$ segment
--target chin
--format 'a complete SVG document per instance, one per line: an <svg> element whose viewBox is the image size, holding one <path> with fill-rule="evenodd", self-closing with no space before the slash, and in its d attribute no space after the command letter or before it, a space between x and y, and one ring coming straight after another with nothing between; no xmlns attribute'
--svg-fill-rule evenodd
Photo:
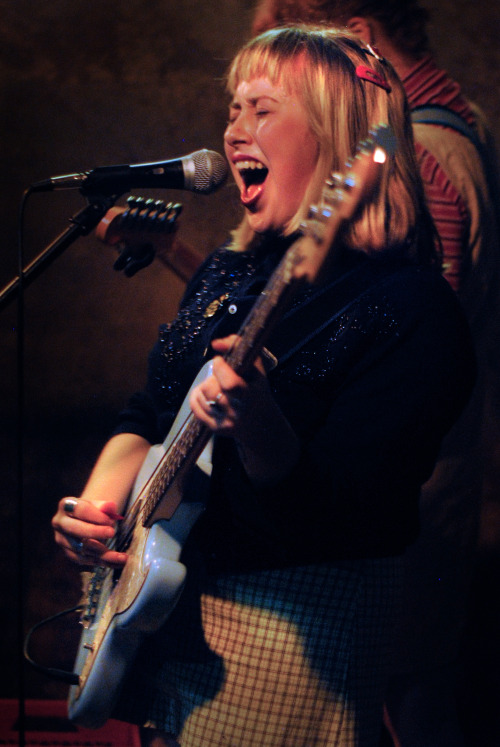
<svg viewBox="0 0 500 747"><path fill-rule="evenodd" d="M255 220L251 217L248 217L248 223L249 227L257 234L266 234L274 231L274 229L267 222L263 221Z"/></svg>
<svg viewBox="0 0 500 747"><path fill-rule="evenodd" d="M283 225L277 226L274 222L263 219L254 214L250 214L248 217L248 223L251 229L256 233L262 235L282 235L287 228Z"/></svg>

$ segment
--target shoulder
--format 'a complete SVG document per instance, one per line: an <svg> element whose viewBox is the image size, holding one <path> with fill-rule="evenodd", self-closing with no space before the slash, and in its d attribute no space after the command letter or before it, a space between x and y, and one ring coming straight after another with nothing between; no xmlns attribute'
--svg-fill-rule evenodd
<svg viewBox="0 0 500 747"><path fill-rule="evenodd" d="M382 289L393 301L416 312L421 311L429 306L442 305L448 306L460 313L460 305L454 292L448 283L437 269L414 264L406 264L392 269L386 273L382 283Z"/></svg>
<svg viewBox="0 0 500 747"><path fill-rule="evenodd" d="M419 155L421 160L425 159L427 154L431 154L439 167L464 199L468 200L471 189L487 195L487 184L482 157L474 143L465 136L453 130L439 126L426 124L413 124L416 145L421 147Z"/></svg>
<svg viewBox="0 0 500 747"><path fill-rule="evenodd" d="M418 334L426 345L439 341L446 347L455 345L462 341L468 346L470 341L469 327L462 308L455 293L438 270L414 265L408 265L391 270L375 288L375 297L372 302L377 301L386 311L391 313L400 335Z"/></svg>
<svg viewBox="0 0 500 747"><path fill-rule="evenodd" d="M396 377L424 390L438 392L449 403L466 400L472 389L476 376L476 357L469 325L456 293L436 269L412 265L397 269L388 275L380 291L385 306L393 320L390 336L386 336L381 342L381 350L392 363Z"/></svg>

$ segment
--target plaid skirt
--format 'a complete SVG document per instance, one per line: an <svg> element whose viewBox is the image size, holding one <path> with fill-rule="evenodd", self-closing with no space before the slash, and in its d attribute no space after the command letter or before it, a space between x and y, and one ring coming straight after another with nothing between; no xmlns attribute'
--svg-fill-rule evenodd
<svg viewBox="0 0 500 747"><path fill-rule="evenodd" d="M379 742L388 659L387 653L399 583L399 561L393 558L322 564L205 578L197 583L197 574L192 574L180 601L164 628L145 642L126 686L116 717L174 735L182 747L249 747L376 746Z"/></svg>

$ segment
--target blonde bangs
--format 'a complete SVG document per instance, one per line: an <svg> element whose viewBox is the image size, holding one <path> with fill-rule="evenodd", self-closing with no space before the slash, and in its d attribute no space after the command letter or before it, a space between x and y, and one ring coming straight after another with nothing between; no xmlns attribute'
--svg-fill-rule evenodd
<svg viewBox="0 0 500 747"><path fill-rule="evenodd" d="M282 84L289 93L293 90L291 84L294 79L294 74L290 75L290 68L296 64L296 60L289 58L282 58L277 51L272 48L270 43L250 46L242 49L235 58L227 74L226 87L230 95L234 94L239 85L243 81L248 81L260 78L266 78L274 85ZM268 31L269 36L273 35Z"/></svg>
<svg viewBox="0 0 500 747"><path fill-rule="evenodd" d="M343 172L348 160L354 156L357 146L378 125L389 125L394 133L397 144L396 152L389 156L383 167L380 182L366 198L356 214L343 231L343 240L350 247L369 252L400 244L412 233L418 230L426 210L422 185L419 178L404 90L391 65L364 49L351 33L330 28L297 26L269 31L250 41L236 56L227 74L227 89L233 95L241 82L265 77L274 85L280 85L289 93L297 96L307 112L311 132L318 142L319 152L317 166L298 210L283 231L285 236L297 231L310 206L318 201L326 180L332 172ZM234 233L234 248L245 249L254 238L244 221ZM357 75L357 66L368 67L388 83L387 90Z"/></svg>

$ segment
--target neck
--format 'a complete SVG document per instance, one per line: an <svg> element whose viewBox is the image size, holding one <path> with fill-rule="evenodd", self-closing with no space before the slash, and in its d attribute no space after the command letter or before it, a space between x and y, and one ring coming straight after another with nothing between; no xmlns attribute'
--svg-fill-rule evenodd
<svg viewBox="0 0 500 747"><path fill-rule="evenodd" d="M401 49L392 43L386 36L379 33L375 41L375 45L381 56L385 58L391 63L399 77L402 79L413 69L420 59L417 55L413 54Z"/></svg>
<svg viewBox="0 0 500 747"><path fill-rule="evenodd" d="M401 52L394 48L389 52L381 54L390 61L399 77L403 80L419 61L419 57L402 52Z"/></svg>

